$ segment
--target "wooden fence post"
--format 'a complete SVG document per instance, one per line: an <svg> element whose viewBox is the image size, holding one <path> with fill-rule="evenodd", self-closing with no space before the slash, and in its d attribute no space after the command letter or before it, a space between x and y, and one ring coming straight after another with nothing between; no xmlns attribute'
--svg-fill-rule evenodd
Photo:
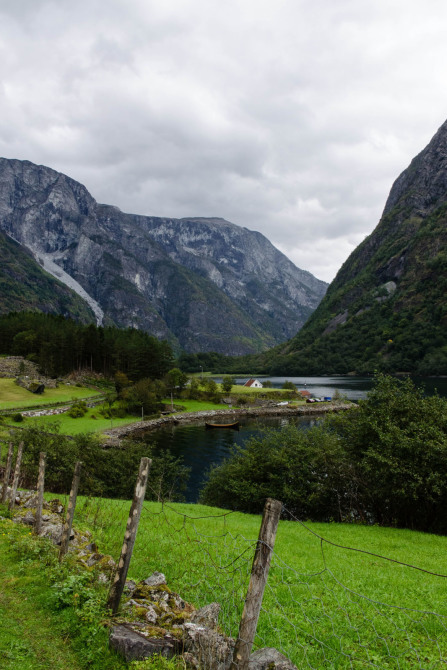
<svg viewBox="0 0 447 670"><path fill-rule="evenodd" d="M112 609L112 613L116 614L118 610L128 571L138 528L139 521L144 500L148 478L152 460L144 456L141 460L133 498L128 519L120 558L108 598L108 607Z"/></svg>
<svg viewBox="0 0 447 670"><path fill-rule="evenodd" d="M22 456L24 443L20 442L17 455L12 486L12 490L9 505L9 509L13 511L15 504L15 499L17 491L19 481Z"/></svg>
<svg viewBox="0 0 447 670"><path fill-rule="evenodd" d="M71 532L76 503L77 495L80 480L81 468L82 464L79 460L75 465L67 512L62 534L59 556L59 560L60 562L68 550L69 540Z"/></svg>
<svg viewBox="0 0 447 670"><path fill-rule="evenodd" d="M1 503L6 504L7 494L7 489L8 489L11 470L13 453L13 444L9 443L6 466L3 483Z"/></svg>
<svg viewBox="0 0 447 670"><path fill-rule="evenodd" d="M277 529L282 507L282 503L269 497L265 503L260 530L252 567L251 575L240 624L238 636L234 651L232 663L229 670L247 670L252 647L254 640L264 592L267 580Z"/></svg>
<svg viewBox="0 0 447 670"><path fill-rule="evenodd" d="M42 522L42 512L44 492L45 465L46 459L46 455L44 452L40 452L39 466L39 470L37 486L37 500L35 520L34 528L34 532L38 535L40 534Z"/></svg>

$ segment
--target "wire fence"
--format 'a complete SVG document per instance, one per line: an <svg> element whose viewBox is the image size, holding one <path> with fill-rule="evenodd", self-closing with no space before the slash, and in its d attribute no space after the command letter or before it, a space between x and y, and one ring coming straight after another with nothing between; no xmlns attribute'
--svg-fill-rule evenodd
<svg viewBox="0 0 447 670"><path fill-rule="evenodd" d="M334 532L342 532L342 526L321 526L305 523L283 508L284 521L280 521L275 546L271 545L271 564L254 641L254 648L275 647L300 668L378 668L406 670L447 668L447 575L441 570L431 570L346 544L334 538ZM237 638L252 573L253 558L259 543L260 517L199 506L143 501L128 576L137 581L147 578L154 571L164 572L170 589L197 607L214 602L220 603L219 628L225 635ZM90 529L101 552L110 554L118 563L129 513L130 501L78 496L72 525L79 530ZM447 564L440 554L438 565Z"/></svg>
<svg viewBox="0 0 447 670"><path fill-rule="evenodd" d="M290 521L281 521L255 637L254 648L275 647L300 668L375 668L422 669L447 667L447 622L446 575L430 571L369 552L341 545L325 538L284 510ZM236 637L247 592L259 526L259 518L235 513L194 513L176 505L144 502L129 573L134 580L144 579L154 571L164 572L170 587L197 607L216 601L221 605L219 624L225 635ZM118 556L129 502L92 500L83 505L90 511L86 519L114 556Z"/></svg>

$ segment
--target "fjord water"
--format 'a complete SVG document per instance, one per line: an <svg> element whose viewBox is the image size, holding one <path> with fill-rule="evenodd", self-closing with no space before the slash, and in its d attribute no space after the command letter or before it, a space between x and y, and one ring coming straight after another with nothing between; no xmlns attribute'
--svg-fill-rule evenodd
<svg viewBox="0 0 447 670"><path fill-rule="evenodd" d="M221 429L205 430L204 421L192 425L172 427L146 433L145 440L155 446L155 455L167 449L176 457L182 457L185 466L189 467L191 471L185 496L187 502L197 502L200 489L211 466L220 463L229 456L233 448L244 444L250 437L258 435L267 428L278 429L292 421L304 430L319 420L308 417L267 417L243 418L240 422L240 430ZM345 377L287 377L300 389L308 389L315 397L333 396L336 391L354 402L363 397L371 387L371 378ZM260 381L271 380L273 388L280 388L286 379L285 377L261 377ZM237 384L243 384L246 379L237 379ZM215 381L222 381L217 376Z"/></svg>
<svg viewBox="0 0 447 670"><path fill-rule="evenodd" d="M184 464L191 469L188 485L185 496L187 502L197 502L199 492L206 478L210 466L220 463L229 456L233 448L244 444L250 437L258 435L264 430L270 428L277 429L292 422L304 430L320 420L310 417L266 417L242 418L240 430L222 429L206 430L203 419L200 423L184 426L172 426L145 434L145 440L155 446L155 455L167 449L176 457L182 457ZM336 391L341 395L354 402L365 397L372 386L372 379L365 377L340 377L288 377L300 390L307 389L316 397L333 397ZM416 380L416 384L425 388L430 395L437 389L440 395L447 396L447 379L432 379ZM259 377L260 381L270 380L274 388L280 388L286 379L285 377ZM247 380L242 378L235 381L240 384ZM215 381L222 381L217 376Z"/></svg>

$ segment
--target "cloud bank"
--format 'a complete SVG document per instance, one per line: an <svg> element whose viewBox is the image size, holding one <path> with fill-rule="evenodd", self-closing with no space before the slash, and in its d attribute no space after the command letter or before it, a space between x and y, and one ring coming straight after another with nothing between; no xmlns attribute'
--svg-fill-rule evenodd
<svg viewBox="0 0 447 670"><path fill-rule="evenodd" d="M18 0L0 8L0 154L8 158L26 159L55 168L82 182L98 201L118 206L125 211L156 216L217 216L264 234L300 267L329 282L352 250L376 226L393 181L426 144L447 116L447 89L445 82L447 7L443 0L368 0L361 2L350 0L228 0L224 3L213 0L76 0Z"/></svg>

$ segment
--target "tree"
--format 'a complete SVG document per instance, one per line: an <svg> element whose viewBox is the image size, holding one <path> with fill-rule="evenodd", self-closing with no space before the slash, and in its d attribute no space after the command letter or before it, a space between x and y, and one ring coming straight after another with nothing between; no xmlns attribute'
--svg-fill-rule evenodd
<svg viewBox="0 0 447 670"><path fill-rule="evenodd" d="M159 380L141 379L134 385L125 389L122 395L127 404L128 412L139 415L142 411L145 414L152 414L156 412L160 409L161 401L166 392L166 387L164 383Z"/></svg>
<svg viewBox="0 0 447 670"><path fill-rule="evenodd" d="M165 381L167 388L175 395L181 392L185 387L188 381L187 375L178 368L173 368L166 373Z"/></svg>
<svg viewBox="0 0 447 670"><path fill-rule="evenodd" d="M398 380L380 373L375 379L374 388L357 408L327 420L328 429L335 429L342 439L347 457L355 466L360 486L360 494L363 508L375 522L437 532L447 532L444 510L447 503L447 401L437 395L426 397L421 389L417 388L410 379Z"/></svg>
<svg viewBox="0 0 447 670"><path fill-rule="evenodd" d="M291 381L287 380L286 379L282 385L282 389L291 390L296 391L296 385Z"/></svg>
<svg viewBox="0 0 447 670"><path fill-rule="evenodd" d="M118 396L127 388L132 385L132 383L126 374L120 371L117 371L114 376L115 389Z"/></svg>
<svg viewBox="0 0 447 670"><path fill-rule="evenodd" d="M225 375L222 380L221 387L224 393L230 393L234 384L235 384L235 378L229 375Z"/></svg>

